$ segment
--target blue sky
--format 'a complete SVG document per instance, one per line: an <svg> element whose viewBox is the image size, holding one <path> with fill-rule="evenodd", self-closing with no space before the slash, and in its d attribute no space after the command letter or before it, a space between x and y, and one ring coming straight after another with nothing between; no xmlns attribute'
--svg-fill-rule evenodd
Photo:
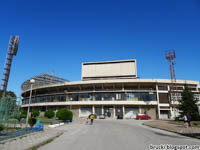
<svg viewBox="0 0 200 150"><path fill-rule="evenodd" d="M169 78L169 68L168 63L165 59L164 54L166 50L175 49L177 57L176 61L177 63L175 67L177 79L199 80L200 74L199 68L200 64L200 0L150 0L130 1L93 0L89 1L85 0L47 0L9 0L0 2L0 72L2 72L8 41L10 35L20 35L20 43L18 53L14 58L9 83L8 90L14 90L19 97L20 93L20 87L23 82L31 77L45 72L50 73L54 69L54 75L68 79L72 81L81 80L81 63L89 61L119 60L122 59L137 59L138 76L142 78Z"/></svg>

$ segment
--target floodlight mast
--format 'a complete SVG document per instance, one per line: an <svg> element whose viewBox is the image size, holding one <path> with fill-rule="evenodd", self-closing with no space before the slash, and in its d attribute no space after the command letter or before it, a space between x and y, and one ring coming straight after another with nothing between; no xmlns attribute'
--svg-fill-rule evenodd
<svg viewBox="0 0 200 150"><path fill-rule="evenodd" d="M171 80L170 89L170 97L169 95L170 99L170 107L173 108L173 104L171 103L174 103L177 97L177 101L178 99L177 87L176 82L175 67L176 62L175 61L176 56L175 51L174 49L171 50L167 51L165 54L165 58L168 60L170 69L170 76ZM172 99L172 94L174 94L173 98Z"/></svg>
<svg viewBox="0 0 200 150"><path fill-rule="evenodd" d="M4 65L2 78L0 86L0 88L3 92L3 95L0 96L5 96L7 88L10 72L13 58L13 56L16 56L18 49L19 40L19 36L10 36L10 40L9 40L7 52Z"/></svg>

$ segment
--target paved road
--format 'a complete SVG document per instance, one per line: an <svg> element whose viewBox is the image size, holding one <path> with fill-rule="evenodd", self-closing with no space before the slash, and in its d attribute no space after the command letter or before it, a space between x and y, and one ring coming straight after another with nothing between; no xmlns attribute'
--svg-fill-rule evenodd
<svg viewBox="0 0 200 150"><path fill-rule="evenodd" d="M147 127L141 125L141 121L131 120L95 120L94 125L75 125L71 131L66 125L65 127L66 129L64 134L56 139L50 143L43 146L38 149L43 150L148 150L150 144L158 145L162 144L185 145L200 145L200 140L182 136L164 131Z"/></svg>

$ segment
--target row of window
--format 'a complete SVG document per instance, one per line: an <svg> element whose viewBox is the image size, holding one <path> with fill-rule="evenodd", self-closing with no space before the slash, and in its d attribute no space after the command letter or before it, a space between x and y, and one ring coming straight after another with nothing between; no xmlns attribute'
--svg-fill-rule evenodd
<svg viewBox="0 0 200 150"><path fill-rule="evenodd" d="M156 95L155 93L94 93L96 94L90 93L86 93L84 94L74 94L62 95L50 96L38 97L34 97L31 99L31 103L36 103L53 102L57 102L74 101L155 101L157 100ZM29 100L30 99L24 99L22 102L22 104L28 104Z"/></svg>

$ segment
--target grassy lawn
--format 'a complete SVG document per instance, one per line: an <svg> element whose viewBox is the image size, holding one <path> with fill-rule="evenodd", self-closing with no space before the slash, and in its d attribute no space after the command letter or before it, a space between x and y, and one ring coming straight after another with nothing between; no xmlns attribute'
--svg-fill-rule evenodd
<svg viewBox="0 0 200 150"><path fill-rule="evenodd" d="M35 119L40 120L40 123L48 124L52 124L59 123L59 120L57 120L54 118L38 117Z"/></svg>
<svg viewBox="0 0 200 150"><path fill-rule="evenodd" d="M200 129L200 121L191 121L191 125L194 127L199 127ZM179 125L183 125L185 123L182 121L169 121L169 123Z"/></svg>
<svg viewBox="0 0 200 150"><path fill-rule="evenodd" d="M43 120L47 121L46 120L50 121L48 120L57 120L55 118L51 118L41 117L37 117L36 119L41 121Z"/></svg>

